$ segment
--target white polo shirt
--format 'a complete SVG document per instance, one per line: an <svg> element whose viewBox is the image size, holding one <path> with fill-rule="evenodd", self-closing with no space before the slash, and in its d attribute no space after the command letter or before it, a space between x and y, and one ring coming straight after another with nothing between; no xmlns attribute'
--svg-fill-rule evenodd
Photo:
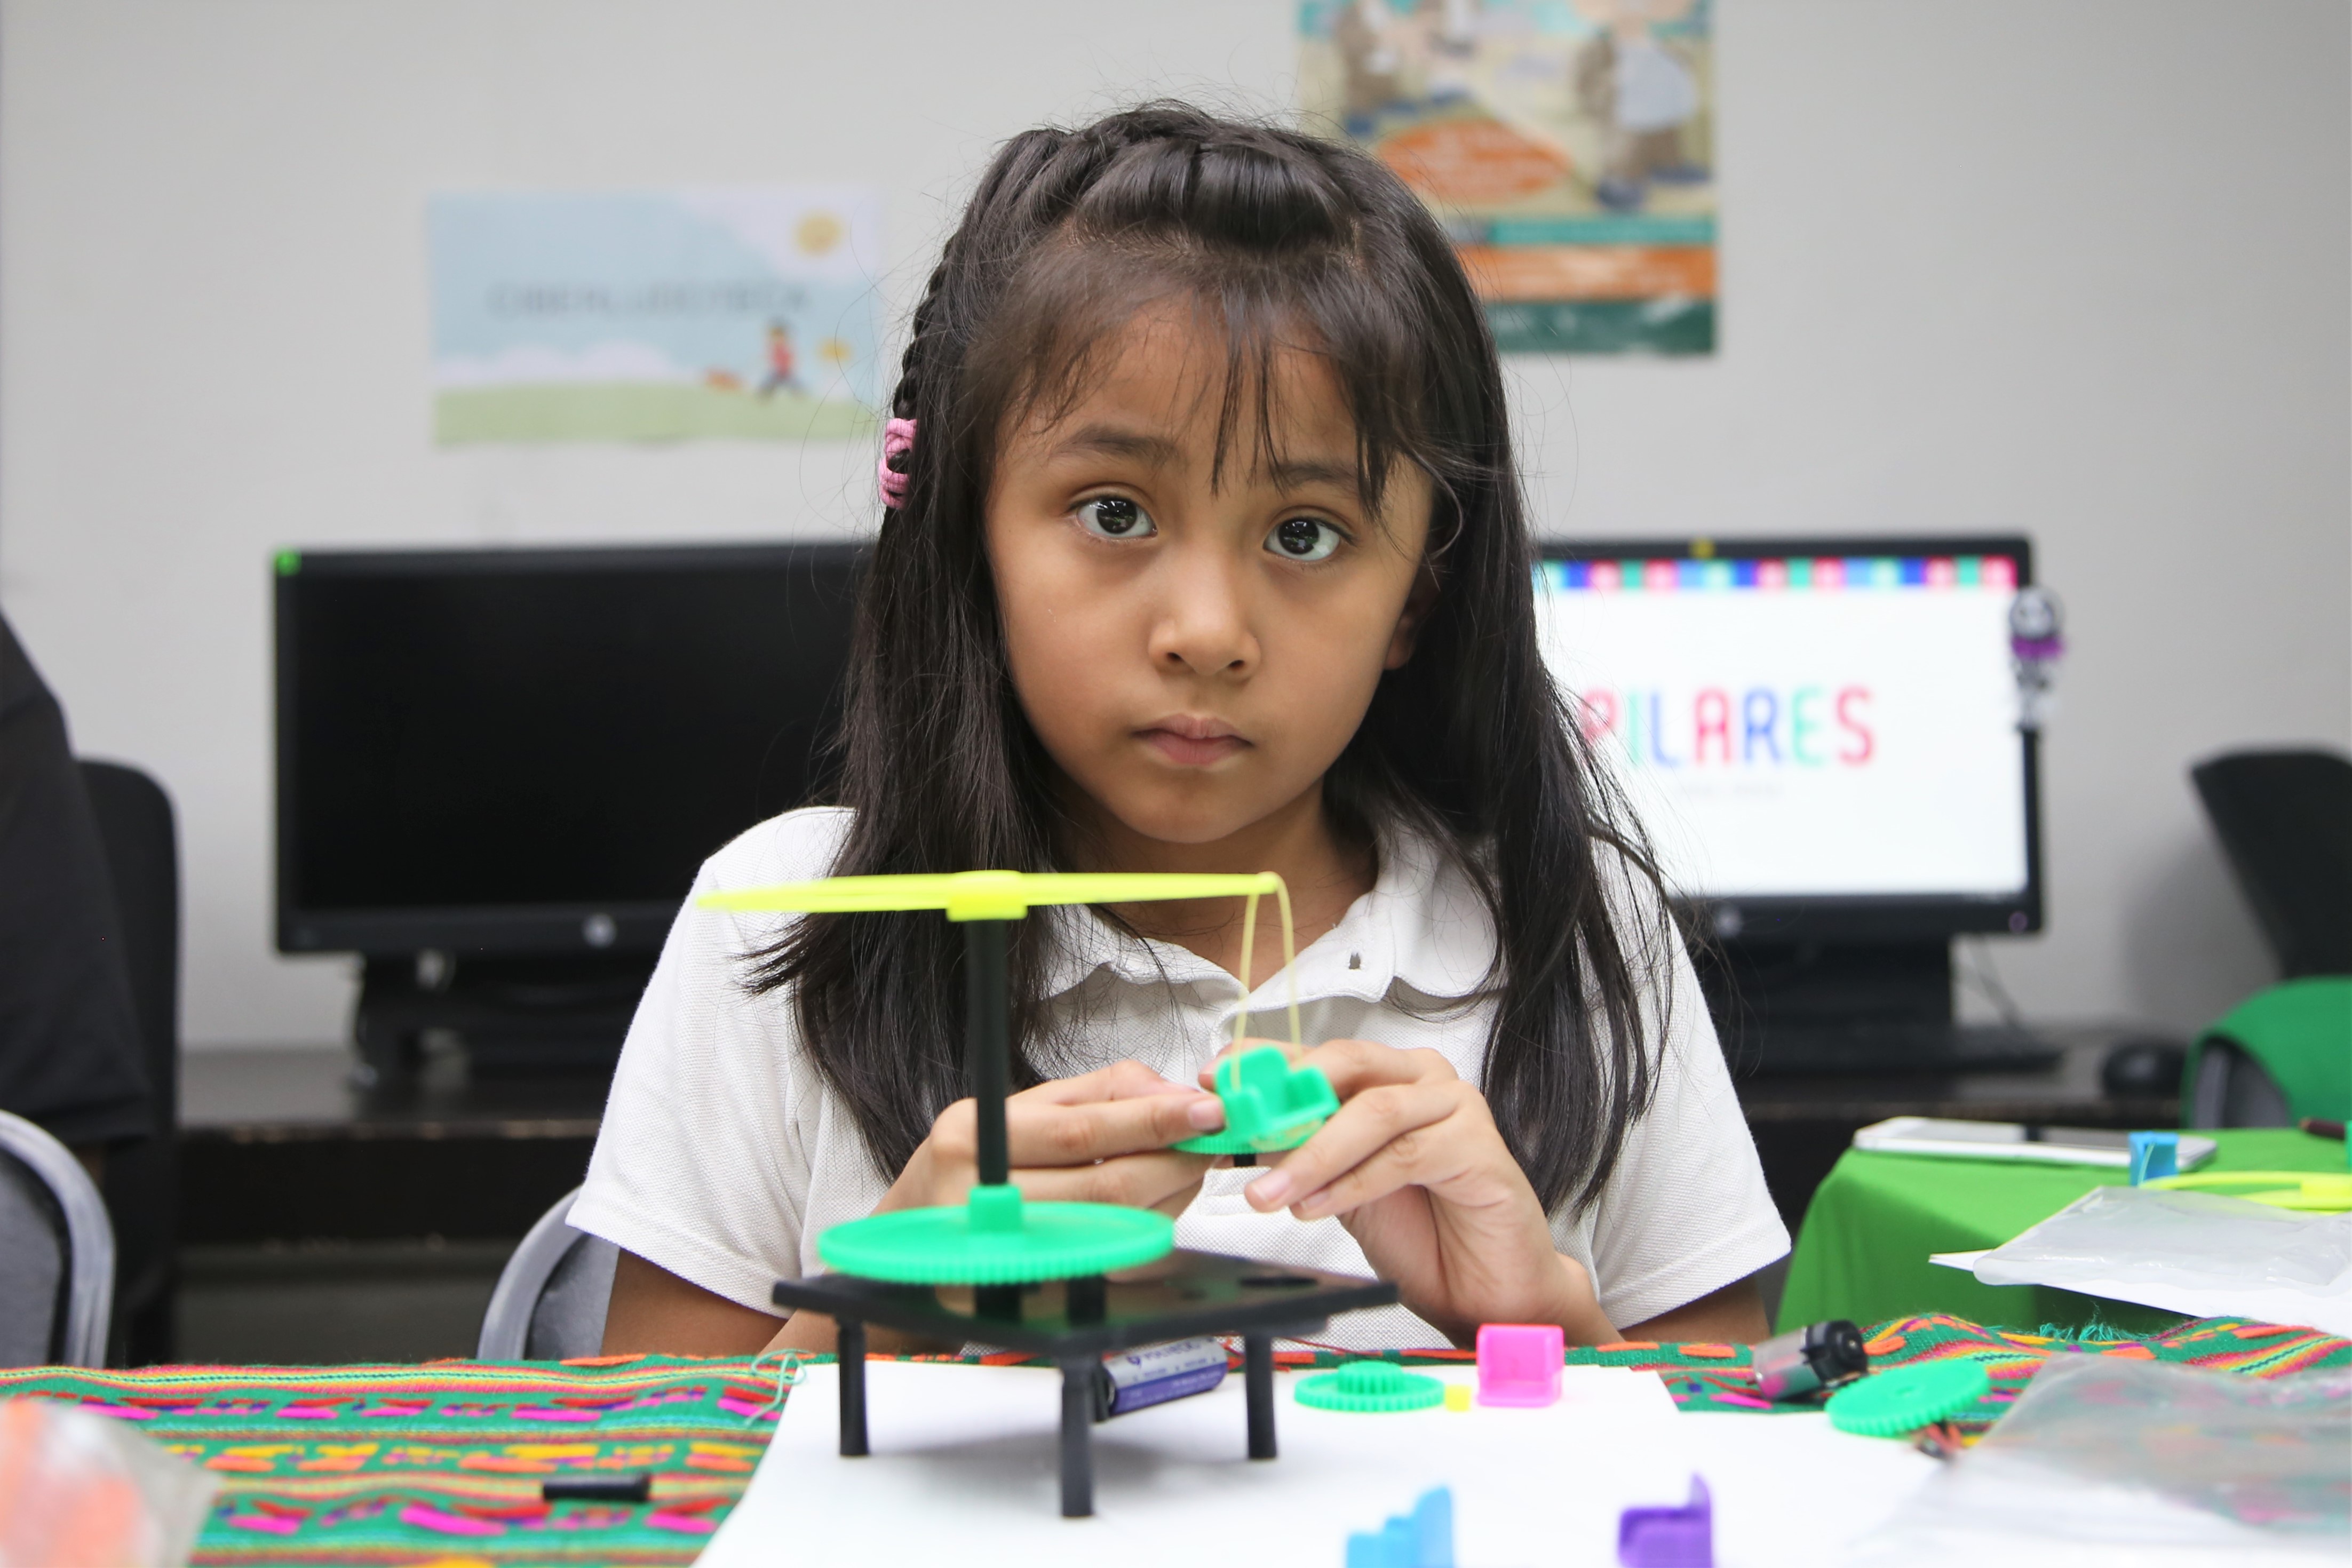
<svg viewBox="0 0 2352 1568"><path fill-rule="evenodd" d="M743 956L770 945L793 916L725 914L695 907L700 894L829 875L849 813L812 808L754 827L706 862L671 934L628 1034L587 1178L570 1221L730 1301L768 1312L772 1281L821 1271L815 1239L828 1226L870 1213L895 1177L872 1160L851 1117L814 1068L786 994L750 995ZM1591 1270L1603 1311L1620 1327L1637 1323L1743 1278L1789 1251L1687 956L1677 942L1650 967L1654 998L1671 988L1671 1027L1661 1045L1655 1103L1628 1129L1614 1172L1593 1204L1552 1214L1555 1244ZM1350 1038L1441 1051L1466 1082L1480 1082L1494 999L1478 992L1495 947L1492 925L1474 889L1425 842L1400 836L1383 842L1377 884L1296 960L1305 1041ZM1059 953L1046 983L1048 1011L1065 1043L1055 1070L1074 1074L1130 1058L1186 1086L1230 1039L1241 987L1231 975L1185 948L1121 935L1085 908L1032 912L1058 923ZM1241 1192L1260 1170L1213 1171L1176 1225L1179 1246L1347 1273L1372 1273L1360 1248L1335 1218L1309 1222L1250 1210ZM1399 1306L1335 1319L1324 1342L1359 1349L1445 1344L1443 1334ZM1289 980L1276 974L1250 998L1252 1035L1282 1037Z"/></svg>

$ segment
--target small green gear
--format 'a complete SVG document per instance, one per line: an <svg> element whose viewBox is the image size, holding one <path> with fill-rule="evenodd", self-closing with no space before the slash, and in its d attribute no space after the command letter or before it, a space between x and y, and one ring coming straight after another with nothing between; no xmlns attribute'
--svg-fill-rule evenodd
<svg viewBox="0 0 2352 1568"><path fill-rule="evenodd" d="M1260 1047L1226 1057L1218 1064L1214 1082L1228 1123L1224 1130L1180 1142L1173 1146L1181 1152L1214 1155L1281 1152L1303 1145L1339 1106L1337 1097L1323 1071L1315 1067L1292 1068L1283 1051L1272 1047Z"/></svg>
<svg viewBox="0 0 2352 1568"><path fill-rule="evenodd" d="M1896 1437L1943 1421L1971 1408L1990 1390L1990 1374L1980 1363L1971 1360L1948 1360L1894 1367L1867 1376L1832 1396L1826 1406L1832 1425L1839 1430L1869 1437Z"/></svg>
<svg viewBox="0 0 2352 1568"><path fill-rule="evenodd" d="M1061 1202L1024 1203L1018 1189L1008 1186L975 1186L966 1205L895 1210L834 1226L819 1236L818 1255L832 1270L899 1283L988 1285L1024 1283L1108 1272L1154 1261L1174 1249L1173 1220L1156 1211L1100 1204Z"/></svg>
<svg viewBox="0 0 2352 1568"><path fill-rule="evenodd" d="M1349 1362L1335 1371L1305 1378L1296 1389L1297 1401L1311 1407L1354 1413L1391 1413L1433 1407L1444 1403L1445 1385L1434 1378L1405 1372L1393 1363L1379 1360Z"/></svg>

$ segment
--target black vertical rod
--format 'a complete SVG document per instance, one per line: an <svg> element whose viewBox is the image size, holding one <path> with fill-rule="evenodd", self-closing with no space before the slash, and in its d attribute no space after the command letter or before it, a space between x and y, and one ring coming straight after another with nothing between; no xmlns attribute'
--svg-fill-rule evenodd
<svg viewBox="0 0 2352 1568"><path fill-rule="evenodd" d="M967 1067L978 1113L977 1176L982 1185L1001 1185L1010 1178L1004 1103L1008 1091L1009 1054L1009 1006L1007 991L1007 922L1000 920L966 921Z"/></svg>
<svg viewBox="0 0 2352 1568"><path fill-rule="evenodd" d="M1093 1480L1090 1447L1095 1377L1101 1364L1097 1357L1064 1361L1060 1447L1061 1515L1066 1519L1092 1516Z"/></svg>
<svg viewBox="0 0 2352 1568"><path fill-rule="evenodd" d="M1248 1455L1251 1460L1272 1459L1277 1457L1275 1420L1273 1337L1269 1334L1244 1334L1244 1349Z"/></svg>
<svg viewBox="0 0 2352 1568"><path fill-rule="evenodd" d="M867 1342L864 1322L836 1318L836 1354L838 1376L839 1448L841 1457L864 1457L869 1454L866 1412L866 1362Z"/></svg>

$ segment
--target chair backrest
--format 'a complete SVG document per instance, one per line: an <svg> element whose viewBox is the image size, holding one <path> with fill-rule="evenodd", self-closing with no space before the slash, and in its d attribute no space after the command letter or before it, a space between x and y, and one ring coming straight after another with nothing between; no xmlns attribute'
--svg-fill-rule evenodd
<svg viewBox="0 0 2352 1568"><path fill-rule="evenodd" d="M80 758L79 768L106 857L144 1058L159 1121L168 1124L175 1118L179 1066L178 1007L179 972L179 883L174 814L168 796L155 779L134 767Z"/></svg>
<svg viewBox="0 0 2352 1568"><path fill-rule="evenodd" d="M535 1223L503 1269L485 1316L478 1350L478 1360L558 1360L599 1354L618 1249L608 1240L572 1229L566 1221L579 1188L563 1196Z"/></svg>
<svg viewBox="0 0 2352 1568"><path fill-rule="evenodd" d="M178 1173L176 1117L179 1077L179 877L174 813L169 797L155 779L131 766L82 759L78 764L106 860L156 1130L155 1136L110 1149L103 1189L117 1227L118 1280L116 1322L123 1359L132 1364L173 1359Z"/></svg>
<svg viewBox="0 0 2352 1568"><path fill-rule="evenodd" d="M114 1280L114 1239L105 1206L85 1170L66 1147L35 1124L0 1111L0 1364L14 1365L63 1364L90 1367L104 1365Z"/></svg>
<svg viewBox="0 0 2352 1568"><path fill-rule="evenodd" d="M2242 1127L2284 1127L2294 1124L2288 1104L2278 1084L2258 1061L2235 1044L2223 1039L2201 1040L2191 1071L2185 1105L2184 1126L2199 1129Z"/></svg>
<svg viewBox="0 0 2352 1568"><path fill-rule="evenodd" d="M2352 974L2352 758L2323 749L2232 753L2192 768L2192 779L2238 881L2286 977Z"/></svg>

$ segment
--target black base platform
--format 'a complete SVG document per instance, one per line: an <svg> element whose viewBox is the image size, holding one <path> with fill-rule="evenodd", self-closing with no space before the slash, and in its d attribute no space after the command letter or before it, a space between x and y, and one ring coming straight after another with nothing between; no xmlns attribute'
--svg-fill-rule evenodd
<svg viewBox="0 0 2352 1568"><path fill-rule="evenodd" d="M1249 1458L1276 1458L1272 1350L1276 1338L1313 1335L1336 1312L1391 1304L1398 1300L1394 1284L1181 1249L1140 1269L1034 1285L990 1287L913 1286L837 1273L775 1283L771 1297L782 1308L814 1311L836 1320L840 1369L840 1453L846 1458L868 1454L865 1390L866 1327L869 1323L959 1344L976 1342L1055 1360L1063 1374L1060 1455L1062 1515L1083 1518L1092 1513L1091 1433L1095 1375L1104 1354L1195 1336L1240 1334L1243 1338Z"/></svg>

